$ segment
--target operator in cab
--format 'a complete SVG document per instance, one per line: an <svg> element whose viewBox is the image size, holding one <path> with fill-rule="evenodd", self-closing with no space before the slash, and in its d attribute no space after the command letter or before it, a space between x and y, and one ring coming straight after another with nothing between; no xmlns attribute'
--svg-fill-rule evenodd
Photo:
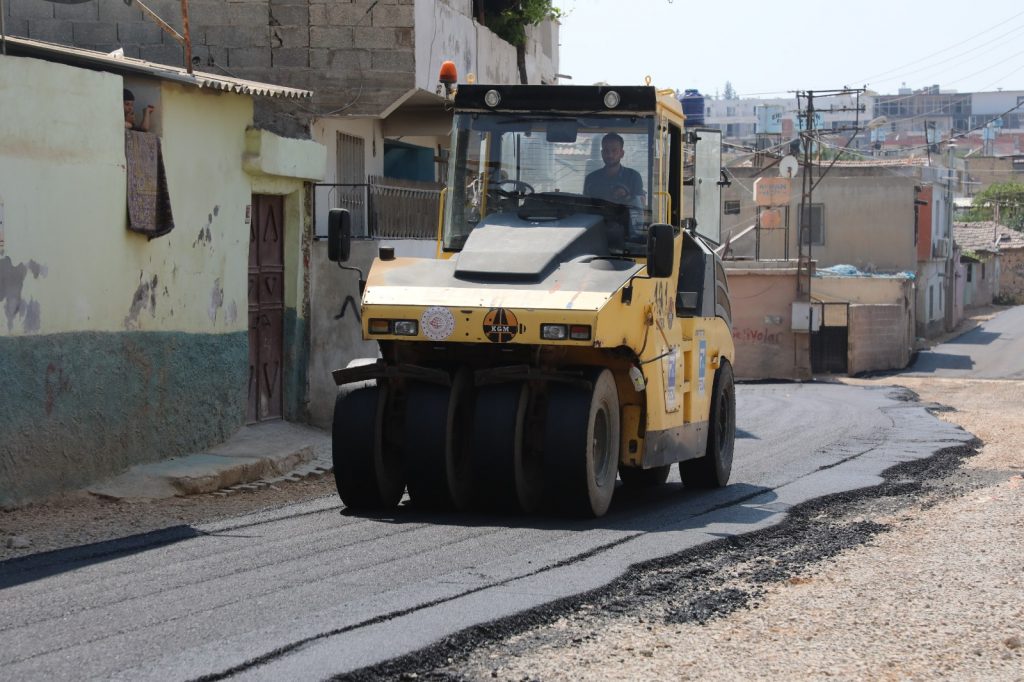
<svg viewBox="0 0 1024 682"><path fill-rule="evenodd" d="M587 196L622 204L633 204L642 203L643 191L642 177L637 171L621 164L624 154L624 140L618 133L608 133L602 138L601 153L604 167L588 174L585 179L583 193Z"/></svg>

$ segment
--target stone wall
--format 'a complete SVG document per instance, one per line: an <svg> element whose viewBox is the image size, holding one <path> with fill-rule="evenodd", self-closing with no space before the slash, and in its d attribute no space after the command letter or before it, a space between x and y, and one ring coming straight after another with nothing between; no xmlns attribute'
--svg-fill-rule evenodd
<svg viewBox="0 0 1024 682"><path fill-rule="evenodd" d="M904 304L850 304L849 309L848 326L848 374L852 375L867 371L876 371L904 368L909 363L913 339L911 335L913 320Z"/></svg>
<svg viewBox="0 0 1024 682"><path fill-rule="evenodd" d="M1000 254L1000 261L999 300L1005 302L1020 304L1024 303L1024 249L1003 249Z"/></svg>

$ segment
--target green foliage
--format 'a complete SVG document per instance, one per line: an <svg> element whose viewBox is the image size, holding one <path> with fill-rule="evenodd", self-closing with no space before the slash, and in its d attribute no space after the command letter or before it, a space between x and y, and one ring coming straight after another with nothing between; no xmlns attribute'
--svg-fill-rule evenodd
<svg viewBox="0 0 1024 682"><path fill-rule="evenodd" d="M492 6L497 10L485 15L486 24L488 28L505 41L517 47L525 45L526 39L526 26L534 26L547 19L559 19L562 15L562 11L552 5L552 0L518 0L511 2L495 2L487 3L488 9Z"/></svg>
<svg viewBox="0 0 1024 682"><path fill-rule="evenodd" d="M731 100L736 99L736 93L733 86L730 81L726 81L724 88L723 98L727 100Z"/></svg>
<svg viewBox="0 0 1024 682"><path fill-rule="evenodd" d="M973 198L973 207L965 216L967 221L981 221L996 220L1002 224L1017 230L1024 230L1024 183L1009 182L992 184Z"/></svg>

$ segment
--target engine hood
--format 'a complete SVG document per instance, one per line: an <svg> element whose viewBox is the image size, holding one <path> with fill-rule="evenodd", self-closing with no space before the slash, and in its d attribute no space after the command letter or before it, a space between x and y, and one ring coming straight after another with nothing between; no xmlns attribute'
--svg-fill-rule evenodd
<svg viewBox="0 0 1024 682"><path fill-rule="evenodd" d="M363 305L478 307L487 308L504 307L599 311L616 292L645 266L630 258L608 257L609 230L622 227L612 227L601 216L582 212L571 212L550 220L525 218L515 213L506 212L489 215L467 238L462 251L447 259L408 258L374 262L368 277L363 299Z"/></svg>
<svg viewBox="0 0 1024 682"><path fill-rule="evenodd" d="M525 220L516 214L499 213L491 215L473 230L460 253L456 257L455 276L465 280L538 281L561 264L584 256L608 253L607 226L600 215L577 213L549 221Z"/></svg>

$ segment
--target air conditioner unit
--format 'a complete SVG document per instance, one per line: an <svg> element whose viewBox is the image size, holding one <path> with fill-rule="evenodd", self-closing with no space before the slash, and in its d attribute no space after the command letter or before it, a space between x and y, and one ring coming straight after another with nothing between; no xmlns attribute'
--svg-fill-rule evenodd
<svg viewBox="0 0 1024 682"><path fill-rule="evenodd" d="M949 238L937 238L933 240L932 247L932 257L942 259L950 257L951 246Z"/></svg>

